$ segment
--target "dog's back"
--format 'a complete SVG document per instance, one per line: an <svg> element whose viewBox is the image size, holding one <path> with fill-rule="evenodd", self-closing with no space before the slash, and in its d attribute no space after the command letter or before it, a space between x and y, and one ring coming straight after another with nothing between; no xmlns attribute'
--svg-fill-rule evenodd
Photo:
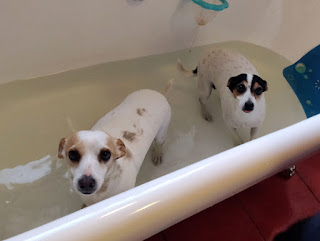
<svg viewBox="0 0 320 241"><path fill-rule="evenodd" d="M202 57L199 62L198 69L198 74L200 79L207 80L211 80L219 91L224 90L228 90L227 85L228 80L233 76L236 76L243 73L249 73L257 75L257 71L253 65L242 55L238 52L229 49L223 48L214 48L204 53Z"/></svg>
<svg viewBox="0 0 320 241"><path fill-rule="evenodd" d="M169 104L164 96L158 92L152 90L144 89L142 90L136 91L127 96L121 104L107 114L102 118L93 126L92 130L101 130L115 137L119 138L132 150L139 150L138 156L144 157L157 133L162 125L165 121L169 122L171 115L171 109Z"/></svg>

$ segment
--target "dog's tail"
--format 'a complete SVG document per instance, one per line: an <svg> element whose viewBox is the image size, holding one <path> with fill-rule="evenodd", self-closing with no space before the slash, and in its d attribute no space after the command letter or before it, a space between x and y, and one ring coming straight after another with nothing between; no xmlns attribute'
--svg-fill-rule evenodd
<svg viewBox="0 0 320 241"><path fill-rule="evenodd" d="M193 70L188 70L184 68L186 67L184 67L180 58L178 58L177 62L177 66L178 70L182 72L187 77L193 77L197 75L198 71L198 66L197 68Z"/></svg>
<svg viewBox="0 0 320 241"><path fill-rule="evenodd" d="M168 96L172 89L174 84L175 79L173 77L171 80L170 78L167 82L165 87L161 92L167 99L168 97Z"/></svg>

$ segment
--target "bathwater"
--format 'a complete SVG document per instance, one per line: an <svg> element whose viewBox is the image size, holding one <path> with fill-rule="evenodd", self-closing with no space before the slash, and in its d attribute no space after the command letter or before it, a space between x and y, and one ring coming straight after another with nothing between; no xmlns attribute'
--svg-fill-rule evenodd
<svg viewBox="0 0 320 241"><path fill-rule="evenodd" d="M185 78L176 68L177 58L181 58L186 67L195 68L202 51L213 46L196 47L191 51L181 51L160 55L103 64L34 79L14 81L0 86L0 108L1 112L0 127L0 239L8 238L46 223L80 209L82 204L78 196L72 190L67 175L66 162L57 159L57 150L60 139L69 135L74 131L90 129L96 121L119 104L130 93L139 89L146 88L162 91L168 79L175 78L175 85L167 98L172 108L172 119L164 151L164 163L156 167L152 163L148 152L137 179L137 185L141 184L233 147L233 141L222 119L219 97L214 90L209 102L209 110L213 113L214 121L210 123L201 118L198 99L196 78ZM297 98L282 74L283 69L291 64L288 60L274 52L252 44L241 42L227 42L214 45L227 47L241 52L255 65L261 77L268 81L269 90L265 94L267 105L267 115L263 126L258 136L265 135L298 122L306 118L303 110Z"/></svg>

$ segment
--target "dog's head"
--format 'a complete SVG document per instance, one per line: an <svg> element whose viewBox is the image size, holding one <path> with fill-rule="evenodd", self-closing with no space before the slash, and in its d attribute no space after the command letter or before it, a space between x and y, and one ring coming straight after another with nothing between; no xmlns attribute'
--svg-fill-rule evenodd
<svg viewBox="0 0 320 241"><path fill-rule="evenodd" d="M241 74L230 78L228 82L227 86L233 94L234 98L239 101L240 108L246 113L251 113L254 109L256 104L258 104L264 92L268 90L267 82L256 75L248 74Z"/></svg>
<svg viewBox="0 0 320 241"><path fill-rule="evenodd" d="M116 160L126 155L126 148L123 142L119 139L114 138L107 134L101 131L79 131L70 136L71 137L61 139L59 146L58 157L66 160L70 171L74 188L81 193L88 195L97 192L102 186L104 182L106 173L113 171L119 167Z"/></svg>

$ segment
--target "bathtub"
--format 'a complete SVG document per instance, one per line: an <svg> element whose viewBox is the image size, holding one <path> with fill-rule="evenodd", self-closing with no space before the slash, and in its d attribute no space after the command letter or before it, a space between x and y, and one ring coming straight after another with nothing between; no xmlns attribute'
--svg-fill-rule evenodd
<svg viewBox="0 0 320 241"><path fill-rule="evenodd" d="M27 3L9 0L0 2L1 15L0 29L3 33L0 49L0 83L9 85L20 79L27 86L35 85L30 78L48 75L45 83L50 83L52 74L108 62L132 59L139 57L171 52L190 48L196 27L192 9L192 2L187 0L139 1L115 1L111 3L96 1L40 1L32 0ZM142 240L231 196L263 180L294 164L302 158L319 149L320 136L314 131L320 129L320 116L316 115L297 123L265 135L239 146L226 150L140 185L130 190L36 228L13 237L7 240L106 240ZM230 7L220 13L207 25L200 27L193 46L200 46L233 40L244 41L265 47L283 56L289 61L294 63L320 42L320 34L317 28L320 6L317 0L310 0L308 5L299 0L241 0L229 0ZM252 155L252 150L259 150L259 156ZM17 161L16 165L22 164Z"/></svg>

